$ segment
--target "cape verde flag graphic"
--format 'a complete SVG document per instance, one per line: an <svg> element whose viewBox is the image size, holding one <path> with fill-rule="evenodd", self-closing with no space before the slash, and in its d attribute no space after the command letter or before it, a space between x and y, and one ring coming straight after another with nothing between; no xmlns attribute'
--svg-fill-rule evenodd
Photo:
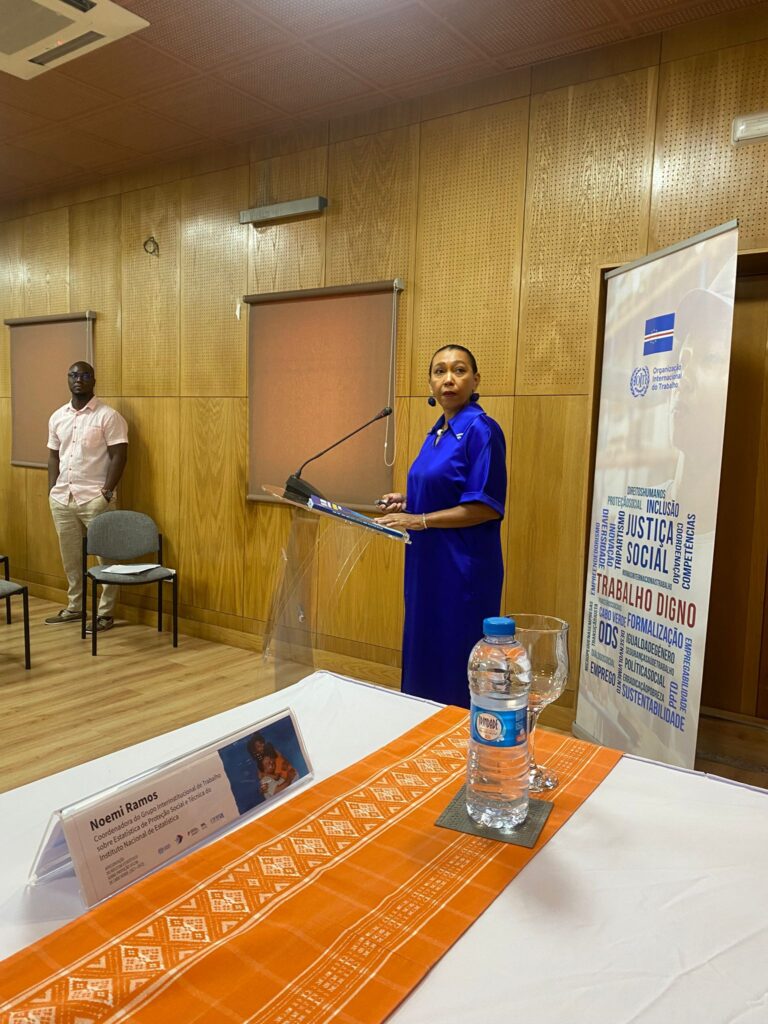
<svg viewBox="0 0 768 1024"><path fill-rule="evenodd" d="M674 341L674 331L675 313L668 313L646 320L644 338L643 355L648 356L672 350Z"/></svg>

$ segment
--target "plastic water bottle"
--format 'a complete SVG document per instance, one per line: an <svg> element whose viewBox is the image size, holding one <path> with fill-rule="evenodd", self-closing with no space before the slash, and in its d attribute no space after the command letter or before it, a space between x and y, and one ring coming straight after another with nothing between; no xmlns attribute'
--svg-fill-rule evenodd
<svg viewBox="0 0 768 1024"><path fill-rule="evenodd" d="M478 824L507 833L527 818L529 800L528 791L528 704L531 679L530 664L526 651L515 637L515 621L506 617L485 618L483 625L484 637L473 648L467 663L471 702L466 794L467 813Z"/></svg>

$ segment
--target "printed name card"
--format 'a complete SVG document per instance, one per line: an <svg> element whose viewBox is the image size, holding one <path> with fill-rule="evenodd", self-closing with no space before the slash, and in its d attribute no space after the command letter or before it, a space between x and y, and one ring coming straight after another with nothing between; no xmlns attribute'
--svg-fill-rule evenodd
<svg viewBox="0 0 768 1024"><path fill-rule="evenodd" d="M33 865L29 884L35 884L58 872L74 868L85 905L90 907L214 837L257 809L312 775L311 764L293 714L288 709L186 755L91 796L54 813Z"/></svg>

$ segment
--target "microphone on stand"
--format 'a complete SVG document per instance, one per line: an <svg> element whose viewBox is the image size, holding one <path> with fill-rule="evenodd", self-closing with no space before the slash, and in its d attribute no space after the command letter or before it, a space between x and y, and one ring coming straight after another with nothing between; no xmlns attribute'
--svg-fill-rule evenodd
<svg viewBox="0 0 768 1024"><path fill-rule="evenodd" d="M373 418L304 462L295 473L290 475L286 481L284 494L285 498L306 505L312 495L322 498L326 497L319 490L301 477L302 472L306 465L314 461L367 427L378 421L391 415L393 410L388 406L383 409Z"/></svg>

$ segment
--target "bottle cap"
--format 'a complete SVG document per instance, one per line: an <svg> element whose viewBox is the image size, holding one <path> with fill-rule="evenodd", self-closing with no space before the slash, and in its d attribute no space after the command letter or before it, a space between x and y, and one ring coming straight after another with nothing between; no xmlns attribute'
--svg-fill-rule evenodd
<svg viewBox="0 0 768 1024"><path fill-rule="evenodd" d="M516 629L515 620L509 617L486 617L483 622L483 631L485 636L514 636Z"/></svg>

